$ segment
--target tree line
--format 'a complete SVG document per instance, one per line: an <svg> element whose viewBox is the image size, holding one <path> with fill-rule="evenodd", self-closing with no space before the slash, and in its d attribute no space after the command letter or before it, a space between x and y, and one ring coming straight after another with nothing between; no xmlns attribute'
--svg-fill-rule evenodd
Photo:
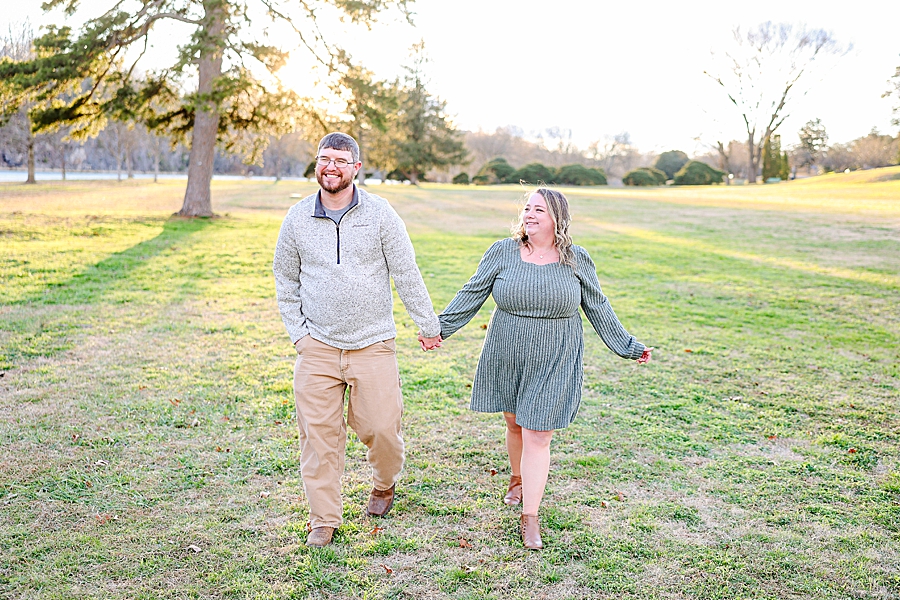
<svg viewBox="0 0 900 600"><path fill-rule="evenodd" d="M36 38L27 26L0 38L0 161L9 166L27 166L31 182L36 164L62 169L113 169L127 177L135 171L188 171L188 182L180 215L212 215L209 183L213 172L289 176L308 175L315 141L328 130L341 129L359 139L364 165L360 178L373 174L417 182L428 178L485 184L523 179L568 185L601 185L616 178L631 184L676 180L677 173L656 167L661 155L639 151L625 132L593 142L585 149L576 148L569 130L550 128L527 139L513 126L490 132L459 132L446 111L446 103L429 92L424 42L414 45L401 77L383 81L320 32L320 20L338 18L370 28L384 12L393 11L409 19L409 0L324 0L316 5L287 0L135 0L140 9L125 13L120 2L109 0L107 12L87 16L77 0L49 0L42 5L47 11L87 17L77 31L65 25L47 25ZM751 182L829 171L880 166L898 161L895 138L875 132L848 143L829 145L821 122L808 122L797 145L780 138L793 98L809 91L812 74L851 50L824 30L768 22L749 29L734 28L734 45L714 54L706 74L734 108L746 131L746 140L729 140L720 134L703 134L710 151L692 157L712 170ZM276 73L289 56L257 24L287 26L319 66L331 96L328 109L265 78L266 73ZM175 23L189 32L171 64L152 71L141 67L142 53L162 23ZM691 164L689 179L717 178L714 172ZM900 66L885 95L900 99Z"/></svg>

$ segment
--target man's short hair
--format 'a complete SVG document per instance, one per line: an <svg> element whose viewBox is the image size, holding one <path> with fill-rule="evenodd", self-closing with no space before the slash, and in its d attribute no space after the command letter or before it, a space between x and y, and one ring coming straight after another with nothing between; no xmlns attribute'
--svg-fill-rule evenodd
<svg viewBox="0 0 900 600"><path fill-rule="evenodd" d="M332 149L351 152L353 163L359 162L359 157L360 153L358 144L354 138L346 134L338 132L333 132L324 136L319 143L318 147L318 151L325 149Z"/></svg>

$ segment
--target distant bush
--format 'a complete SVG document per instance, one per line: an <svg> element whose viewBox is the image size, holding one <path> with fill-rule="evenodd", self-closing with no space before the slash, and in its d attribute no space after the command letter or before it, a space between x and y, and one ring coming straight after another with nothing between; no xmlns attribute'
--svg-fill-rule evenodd
<svg viewBox="0 0 900 600"><path fill-rule="evenodd" d="M481 185L488 184L493 184L511 181L511 177L515 173L515 169L503 158L496 158L489 161L482 166L472 181L477 184Z"/></svg>
<svg viewBox="0 0 900 600"><path fill-rule="evenodd" d="M569 164L560 168L556 175L555 183L563 185L573 185L577 186L588 185L607 185L607 178L602 170L595 168L590 168L580 164Z"/></svg>
<svg viewBox="0 0 900 600"><path fill-rule="evenodd" d="M462 172L452 177L452 183L455 184L468 185L470 182L469 176L466 172Z"/></svg>
<svg viewBox="0 0 900 600"><path fill-rule="evenodd" d="M556 182L554 171L548 167L540 163L530 163L515 171L508 179L509 182L515 182L524 181L531 184L539 184L537 183L551 184Z"/></svg>
<svg viewBox="0 0 900 600"><path fill-rule="evenodd" d="M725 174L723 171L719 171L700 161L689 161L675 174L674 181L675 185L707 185L721 183Z"/></svg>
<svg viewBox="0 0 900 600"><path fill-rule="evenodd" d="M642 167L628 172L623 178L623 184L629 186L656 186L664 184L666 180L666 174L656 169Z"/></svg>
<svg viewBox="0 0 900 600"><path fill-rule="evenodd" d="M661 153L655 163L654 168L666 173L666 179L673 179L675 174L685 165L689 162L689 158L684 152L677 150L674 150Z"/></svg>
<svg viewBox="0 0 900 600"><path fill-rule="evenodd" d="M636 170L645 171L650 174L655 178L659 185L665 185L668 179L670 179L665 172L653 167L641 167Z"/></svg>

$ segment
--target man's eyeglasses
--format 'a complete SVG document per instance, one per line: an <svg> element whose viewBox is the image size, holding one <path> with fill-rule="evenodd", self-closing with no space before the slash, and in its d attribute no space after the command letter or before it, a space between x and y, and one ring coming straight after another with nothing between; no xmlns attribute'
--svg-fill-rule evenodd
<svg viewBox="0 0 900 600"><path fill-rule="evenodd" d="M316 159L316 163L320 166L326 167L333 162L335 166L340 169L344 169L353 164L353 163L345 159L341 158L337 158L333 159L328 157L322 156L318 156Z"/></svg>

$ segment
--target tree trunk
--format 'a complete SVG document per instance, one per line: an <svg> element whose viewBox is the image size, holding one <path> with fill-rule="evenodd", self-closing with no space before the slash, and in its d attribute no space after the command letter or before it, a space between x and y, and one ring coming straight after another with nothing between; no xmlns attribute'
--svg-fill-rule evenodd
<svg viewBox="0 0 900 600"><path fill-rule="evenodd" d="M125 163L126 167L127 179L134 179L134 174L132 158L132 153L130 148L127 148L125 155Z"/></svg>
<svg viewBox="0 0 900 600"><path fill-rule="evenodd" d="M221 45L224 32L225 18L224 9L218 0L204 0L206 11L206 25L207 45L202 49L198 63L199 73L198 96L192 135L188 171L188 180L183 205L177 215L187 217L209 217L213 215L211 204L211 182L219 120L218 103L212 96L216 79L221 75L223 56Z"/></svg>
<svg viewBox="0 0 900 600"><path fill-rule="evenodd" d="M754 140L754 132L750 131L748 134L749 169L748 178L748 183L755 184L757 180L757 173L759 162L759 157Z"/></svg>
<svg viewBox="0 0 900 600"><path fill-rule="evenodd" d="M157 137L156 142L154 156L154 183L158 182L159 171L160 157L160 141Z"/></svg>
<svg viewBox="0 0 900 600"><path fill-rule="evenodd" d="M720 165L726 174L725 181L726 179L726 185L731 185L732 174L729 157L722 142L717 140L717 148L720 158Z"/></svg>
<svg viewBox="0 0 900 600"><path fill-rule="evenodd" d="M35 171L34 142L34 138L29 129L27 145L27 175L26 184L36 184Z"/></svg>
<svg viewBox="0 0 900 600"><path fill-rule="evenodd" d="M61 147L61 151L60 155L61 159L61 177L62 181L66 181L66 148L64 144Z"/></svg>

